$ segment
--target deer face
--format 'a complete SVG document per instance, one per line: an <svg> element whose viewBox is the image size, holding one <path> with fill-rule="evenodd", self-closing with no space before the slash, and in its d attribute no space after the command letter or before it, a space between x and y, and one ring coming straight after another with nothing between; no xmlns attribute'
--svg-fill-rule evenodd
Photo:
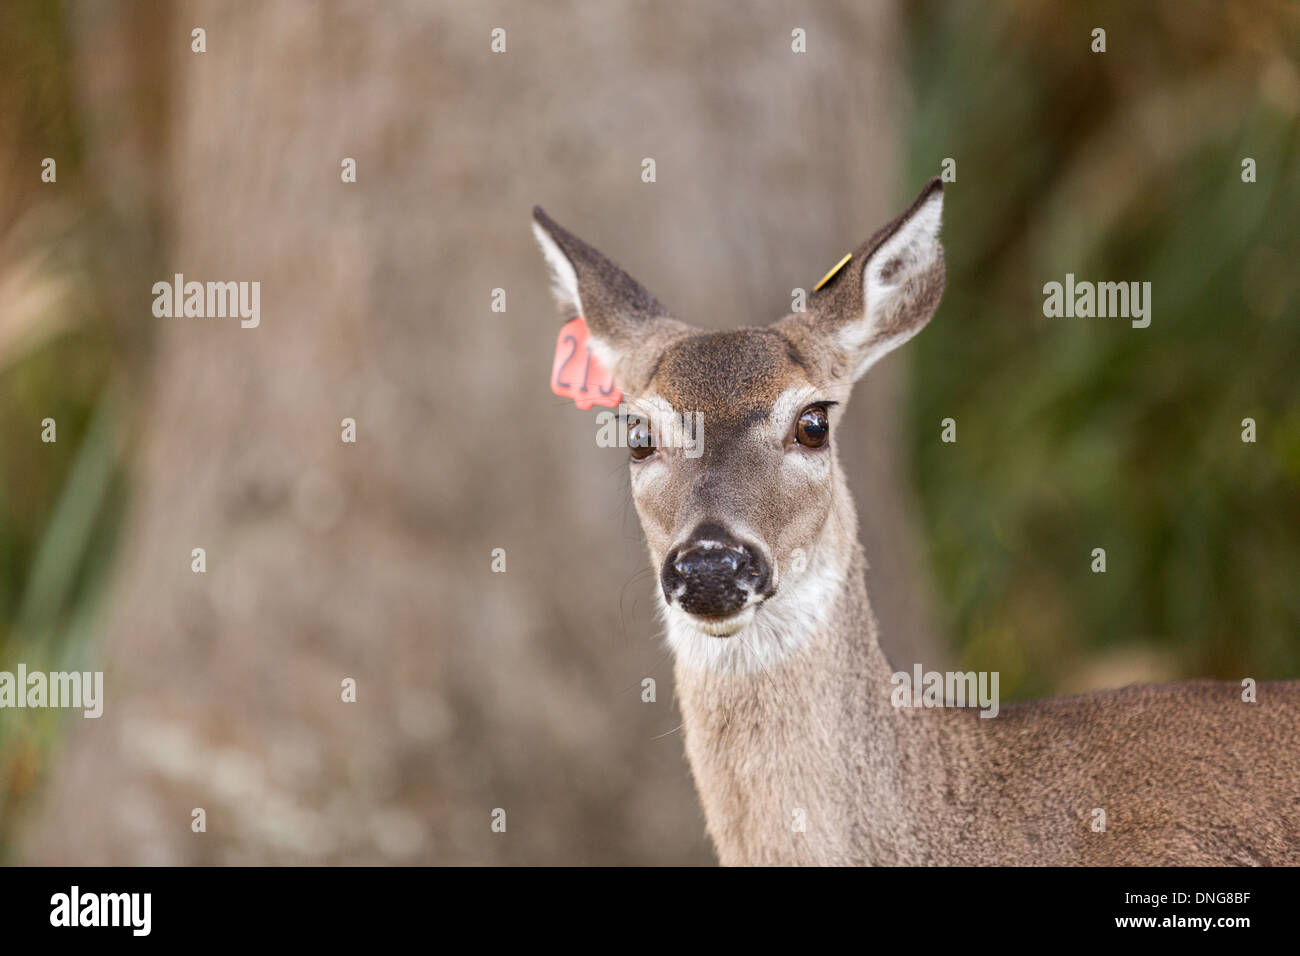
<svg viewBox="0 0 1300 956"><path fill-rule="evenodd" d="M675 649L715 657L722 639L751 636L765 646L751 649L767 658L790 647L793 632L813 624L839 586L855 540L854 516L836 456L838 418L853 384L874 361L921 330L936 309L943 286L943 255L937 239L942 195L939 181L932 181L910 209L857 250L848 263L808 299L807 311L790 315L768 327L721 332L701 332L670 317L664 307L617 266L536 210L535 232L551 269L556 297L567 317L585 316L591 350L613 374L627 408L632 493L659 580L658 589ZM779 621L796 627L763 627Z"/></svg>
<svg viewBox="0 0 1300 956"><path fill-rule="evenodd" d="M629 403L630 415L650 422L649 436L669 436L682 418L695 430L690 448L668 440L633 448L630 463L632 493L654 562L664 603L708 636L728 636L741 630L792 574L798 573L830 512L834 457L830 418L844 391L822 381L789 338L777 330L749 329L687 336L663 350L652 377Z"/></svg>

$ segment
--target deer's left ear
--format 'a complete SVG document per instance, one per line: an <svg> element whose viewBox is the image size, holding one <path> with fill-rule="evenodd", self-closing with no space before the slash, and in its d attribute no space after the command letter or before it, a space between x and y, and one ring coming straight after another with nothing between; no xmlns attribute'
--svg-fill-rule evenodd
<svg viewBox="0 0 1300 956"><path fill-rule="evenodd" d="M856 381L880 358L918 333L928 322L938 307L945 283L944 253L939 241L942 207L942 181L937 177L928 183L911 207L855 251L849 261L809 298L807 313L790 316L780 324L799 326L817 336L820 346L831 351L834 374Z"/></svg>

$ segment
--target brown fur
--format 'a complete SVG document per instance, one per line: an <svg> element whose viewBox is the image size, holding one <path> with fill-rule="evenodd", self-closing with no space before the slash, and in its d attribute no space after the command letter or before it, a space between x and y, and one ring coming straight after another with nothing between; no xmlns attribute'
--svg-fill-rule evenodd
<svg viewBox="0 0 1300 956"><path fill-rule="evenodd" d="M851 582L835 608L835 626L814 636L805 653L761 674L719 675L678 668L677 675L690 759L713 839L723 864L1126 865L1300 864L1300 759L1295 742L1300 722L1300 688L1294 683L1261 683L1258 704L1243 704L1236 684L1197 682L1128 689L1006 707L992 720L962 709L896 709L889 704L890 673L871 624L859 552ZM806 813L806 832L794 832L791 815L797 807ZM1094 832L1091 825L1096 807L1106 812L1106 832Z"/></svg>
<svg viewBox="0 0 1300 956"><path fill-rule="evenodd" d="M805 370L792 358L790 341L774 329L746 328L733 331L700 334L683 339L667 349L654 371L649 386L678 410L702 411L710 421L732 424L768 412L780 391L795 377Z"/></svg>

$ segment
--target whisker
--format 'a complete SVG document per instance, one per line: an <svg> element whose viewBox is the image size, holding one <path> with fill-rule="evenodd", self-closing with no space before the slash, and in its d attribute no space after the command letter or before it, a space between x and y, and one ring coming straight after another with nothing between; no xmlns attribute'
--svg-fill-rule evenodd
<svg viewBox="0 0 1300 956"><path fill-rule="evenodd" d="M663 733L650 738L648 742L652 742L664 738L681 730L685 725L684 720L683 723L669 731Z"/></svg>

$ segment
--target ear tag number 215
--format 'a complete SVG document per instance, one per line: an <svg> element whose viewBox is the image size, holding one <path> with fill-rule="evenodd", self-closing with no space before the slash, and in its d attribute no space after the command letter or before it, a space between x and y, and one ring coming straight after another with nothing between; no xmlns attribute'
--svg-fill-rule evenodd
<svg viewBox="0 0 1300 956"><path fill-rule="evenodd" d="M551 389L558 396L571 398L579 409L586 410L596 405L613 408L618 406L623 396L613 381L612 373L588 349L588 330L584 319L580 315L564 325L558 335L551 379Z"/></svg>

